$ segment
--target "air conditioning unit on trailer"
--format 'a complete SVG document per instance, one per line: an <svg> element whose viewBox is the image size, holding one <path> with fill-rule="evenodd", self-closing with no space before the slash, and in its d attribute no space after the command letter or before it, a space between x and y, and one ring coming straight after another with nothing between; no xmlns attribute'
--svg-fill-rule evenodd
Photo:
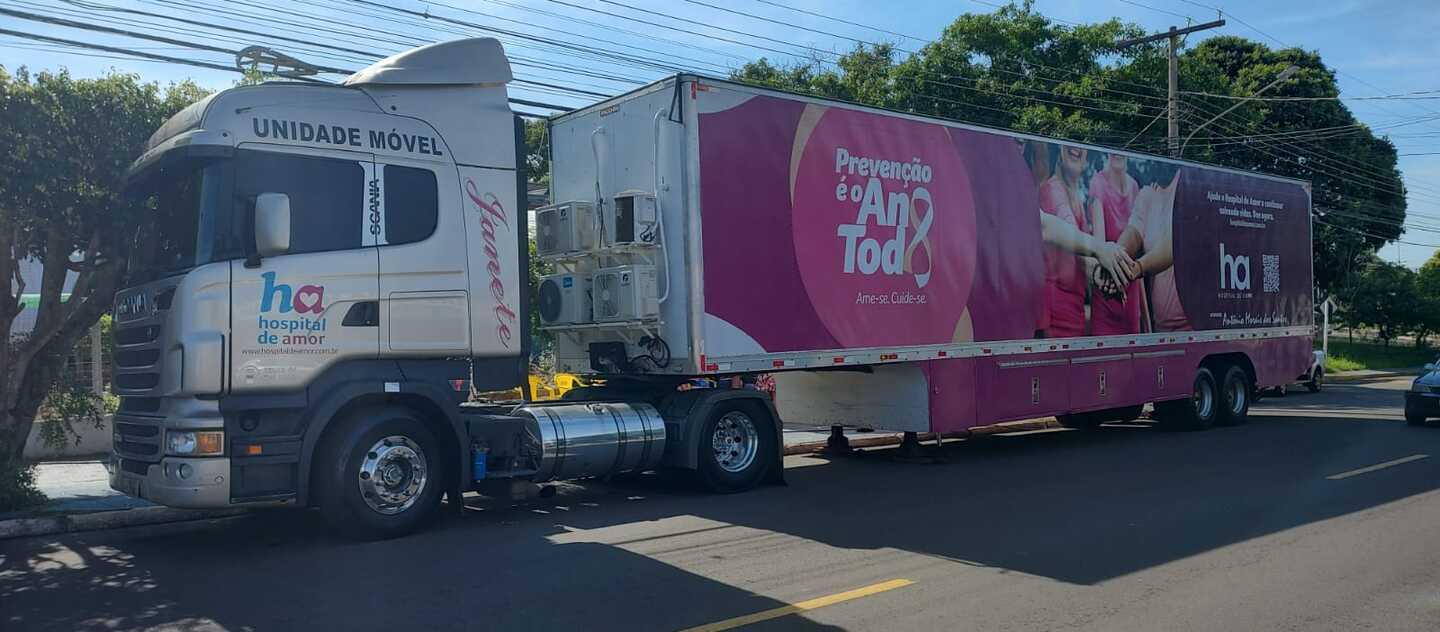
<svg viewBox="0 0 1440 632"><path fill-rule="evenodd" d="M606 244L614 246L655 243L659 237L655 233L657 221L656 200L654 194L649 192L632 190L619 193L613 199L613 203L606 207L604 213L604 224Z"/></svg>
<svg viewBox="0 0 1440 632"><path fill-rule="evenodd" d="M536 213L536 242L537 252L541 255L548 255L579 251L593 250L595 244L594 209L592 202L578 201L570 201L538 209Z"/></svg>
<svg viewBox="0 0 1440 632"><path fill-rule="evenodd" d="M592 286L593 315L596 322L649 319L658 315L657 277L655 267L651 265L626 265L596 270Z"/></svg>
<svg viewBox="0 0 1440 632"><path fill-rule="evenodd" d="M591 279L583 274L565 273L542 277L539 287L539 312L543 325L559 325L585 323L590 322L592 310L591 291Z"/></svg>

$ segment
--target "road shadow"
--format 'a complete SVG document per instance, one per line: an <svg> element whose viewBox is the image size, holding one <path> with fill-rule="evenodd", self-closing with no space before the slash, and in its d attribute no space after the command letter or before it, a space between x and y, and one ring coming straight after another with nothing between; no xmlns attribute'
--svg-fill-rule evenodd
<svg viewBox="0 0 1440 632"><path fill-rule="evenodd" d="M238 518L119 533L103 532L9 542L0 547L0 628L11 630L212 629L235 630L315 629L354 630L672 630L780 607L786 604L612 546L593 543L556 544L537 534L556 530L540 522L517 528L528 508L450 519L415 537L367 544L340 540L313 514L272 510ZM822 631L836 629L794 616L784 624L787 629Z"/></svg>

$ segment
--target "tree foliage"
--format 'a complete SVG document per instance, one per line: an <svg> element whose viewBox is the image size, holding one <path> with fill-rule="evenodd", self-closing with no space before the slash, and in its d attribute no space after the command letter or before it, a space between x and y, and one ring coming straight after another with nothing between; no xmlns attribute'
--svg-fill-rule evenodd
<svg viewBox="0 0 1440 632"><path fill-rule="evenodd" d="M536 119L532 119L525 122L526 167L528 178L531 183L542 183L548 185L550 181L550 149L548 121Z"/></svg>
<svg viewBox="0 0 1440 632"><path fill-rule="evenodd" d="M1143 34L1141 27L1116 20L1080 25L1057 24L1034 10L1029 0L988 13L960 15L937 39L910 55L889 44L859 47L832 64L818 60L780 67L762 58L734 72L734 79L886 108L1063 138L1161 153L1165 152L1167 63L1162 43L1118 49L1117 40ZM1248 101L1215 122L1206 124L1241 97L1252 96L1292 63L1300 69L1294 76L1265 92L1265 97L1334 97L1340 93L1333 73L1315 52L1292 48L1276 50L1240 37L1220 35L1184 48L1180 60L1182 138L1195 130L1184 157L1232 167L1310 180L1317 220L1314 226L1315 282L1324 293L1340 286L1379 246L1398 237L1405 214L1405 196L1394 145L1359 123L1341 101Z"/></svg>
<svg viewBox="0 0 1440 632"><path fill-rule="evenodd" d="M1399 336L1415 330L1421 313L1417 290L1417 274L1402 265L1373 259L1361 271L1351 277L1349 283L1342 293L1345 297L1343 318L1350 327L1366 327L1375 329L1379 339L1387 345Z"/></svg>
<svg viewBox="0 0 1440 632"><path fill-rule="evenodd" d="M191 82L162 87L126 73L94 79L76 79L65 72L32 74L23 69L11 73L0 67L0 160L0 278L8 290L0 296L0 343L0 461L18 460L38 409L56 379L74 345L110 307L115 292L131 274L143 272L144 258L131 258L153 243L157 218L147 201L124 196L121 185L126 167L140 154L146 139L167 118L205 93ZM16 318L26 307L23 294L39 294L32 330L23 336L13 335ZM26 259L37 260L43 269L40 279L22 279L19 264ZM74 280L72 290L63 293L67 276Z"/></svg>

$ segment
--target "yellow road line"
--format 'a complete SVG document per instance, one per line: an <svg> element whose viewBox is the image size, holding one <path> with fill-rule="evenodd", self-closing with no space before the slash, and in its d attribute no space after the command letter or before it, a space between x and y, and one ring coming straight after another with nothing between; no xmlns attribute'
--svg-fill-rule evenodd
<svg viewBox="0 0 1440 632"><path fill-rule="evenodd" d="M1339 480L1387 468L1406 463L1427 458L1429 454L1417 454L1374 465L1332 475L1327 477L1328 480Z"/></svg>
<svg viewBox="0 0 1440 632"><path fill-rule="evenodd" d="M820 608L881 593L913 584L909 579L894 579L843 592L816 598L781 607L685 629L680 632L718 632L788 615Z"/></svg>

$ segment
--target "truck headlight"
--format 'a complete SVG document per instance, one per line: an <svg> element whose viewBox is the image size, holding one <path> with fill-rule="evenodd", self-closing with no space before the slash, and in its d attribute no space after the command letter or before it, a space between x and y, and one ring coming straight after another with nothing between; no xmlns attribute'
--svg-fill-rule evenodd
<svg viewBox="0 0 1440 632"><path fill-rule="evenodd" d="M179 456L214 456L223 454L223 431L167 431L167 454Z"/></svg>

